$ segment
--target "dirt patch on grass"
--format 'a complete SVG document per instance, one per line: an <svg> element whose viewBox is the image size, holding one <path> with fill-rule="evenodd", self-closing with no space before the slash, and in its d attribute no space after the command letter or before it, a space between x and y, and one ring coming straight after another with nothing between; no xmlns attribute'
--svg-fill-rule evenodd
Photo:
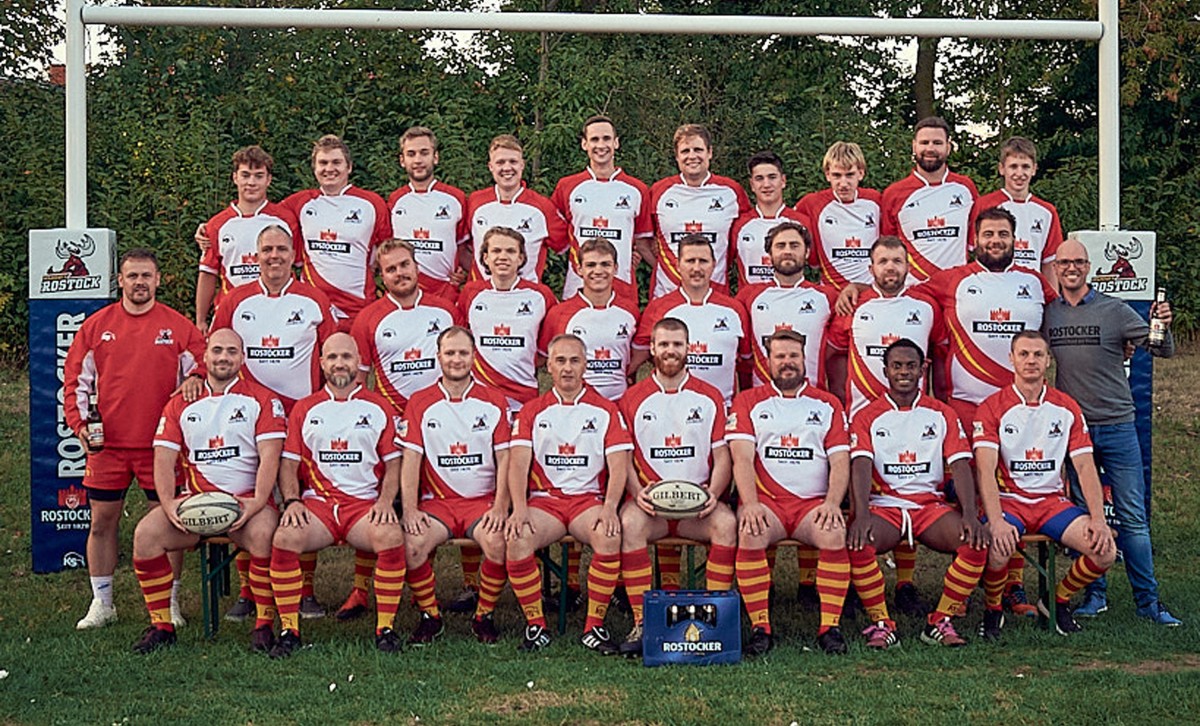
<svg viewBox="0 0 1200 726"><path fill-rule="evenodd" d="M1148 660L1131 663L1114 663L1106 661L1096 660L1086 662L1077 666L1077 670L1089 671L1117 669L1132 675L1153 675L1186 671L1200 670L1200 655L1188 654L1169 659Z"/></svg>
<svg viewBox="0 0 1200 726"><path fill-rule="evenodd" d="M544 709L573 705L603 703L611 705L624 700L624 693L613 689L601 690L594 689L559 692L537 689L531 689L524 692L500 695L491 695L486 702L478 706L479 711L497 715L508 716L531 714Z"/></svg>

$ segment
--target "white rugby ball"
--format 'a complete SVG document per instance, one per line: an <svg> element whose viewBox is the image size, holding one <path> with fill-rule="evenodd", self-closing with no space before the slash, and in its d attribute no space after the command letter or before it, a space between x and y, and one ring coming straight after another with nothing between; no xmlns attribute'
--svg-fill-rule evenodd
<svg viewBox="0 0 1200 726"><path fill-rule="evenodd" d="M646 494L651 501L658 516L667 519L681 519L695 517L708 503L710 495L706 488L698 484L684 480L662 480L647 487Z"/></svg>
<svg viewBox="0 0 1200 726"><path fill-rule="evenodd" d="M242 505L235 497L223 492L204 492L187 497L178 506L176 512L181 524L192 533L203 536L214 536L226 532L242 513Z"/></svg>

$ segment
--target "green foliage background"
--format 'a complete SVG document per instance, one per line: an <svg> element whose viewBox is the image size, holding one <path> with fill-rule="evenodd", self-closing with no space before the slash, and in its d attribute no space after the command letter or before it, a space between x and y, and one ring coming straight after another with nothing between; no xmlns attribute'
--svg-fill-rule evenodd
<svg viewBox="0 0 1200 726"><path fill-rule="evenodd" d="M583 166L577 131L582 118L599 111L614 116L622 136L621 164L648 183L675 171L669 137L680 122L705 122L716 136L714 171L742 179L744 158L763 147L776 149L790 172L788 201L825 185L818 166L826 146L837 139L857 140L868 154L868 184L881 188L908 171L910 128L915 119L910 69L900 60L897 42L777 38L480 33L464 44L434 32L169 28L124 28L105 31L115 49L89 72L89 224L116 229L120 246L147 245L164 258L164 300L185 311L191 308L196 257L191 231L230 200L229 157L240 146L258 142L277 159L272 199L312 185L307 152L321 133L342 134L355 153L354 183L385 195L404 181L396 158L398 134L415 122L435 128L442 142L440 177L468 191L489 184L485 151L492 135L513 131L527 144L529 183L547 195L558 178ZM1015 132L1038 140L1042 157L1035 191L1058 205L1065 230L1096 228L1096 46L1088 43L942 40L938 46L938 110L955 125L977 131L960 135L953 163L987 191L997 187L996 146ZM1122 227L1158 231L1160 283L1170 288L1179 327L1194 331L1200 309L1200 260L1188 250L1197 230L1200 173L1192 161L1198 156L1200 25L1186 0L1151 0L1122 8ZM0 35L0 127L9 148L8 174L0 175L0 359L18 362L25 356L27 230L63 224L63 89L30 77L29 70L43 63L62 30L45 0L6 0L29 20ZM975 16L979 6L946 0L914 4L891 0L727 1L705 0L505 0L504 11L647 12L694 14ZM1095 18L1095 2L1083 0L1003 0L992 4L988 17ZM396 1L203 0L203 4L472 10L473 0Z"/></svg>

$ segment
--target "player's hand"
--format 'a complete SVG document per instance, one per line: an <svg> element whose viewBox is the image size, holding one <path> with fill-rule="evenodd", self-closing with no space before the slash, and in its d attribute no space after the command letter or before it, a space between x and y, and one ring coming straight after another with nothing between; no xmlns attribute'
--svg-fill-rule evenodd
<svg viewBox="0 0 1200 726"><path fill-rule="evenodd" d="M86 456L90 456L95 453L89 445L86 433L86 427L82 427L81 430L76 432L76 436L80 444L84 451Z"/></svg>
<svg viewBox="0 0 1200 726"><path fill-rule="evenodd" d="M1002 557L1009 558L1018 547L1020 538L1017 528L999 516L996 521L989 521L988 528L991 539L991 546Z"/></svg>
<svg viewBox="0 0 1200 726"><path fill-rule="evenodd" d="M410 511L406 510L401 521L403 530L406 534L410 534L415 536L423 534L425 530L429 529L431 524L427 515L419 510Z"/></svg>
<svg viewBox="0 0 1200 726"><path fill-rule="evenodd" d="M616 537L620 535L621 531L621 527L620 518L615 507L605 503L602 507L598 518L593 527L593 531L599 530L608 537Z"/></svg>
<svg viewBox="0 0 1200 726"><path fill-rule="evenodd" d="M642 260L642 256L636 246L632 249L631 256L631 270L636 270L640 264Z"/></svg>
<svg viewBox="0 0 1200 726"><path fill-rule="evenodd" d="M859 291L856 285L852 284L848 284L839 294L835 303L835 311L837 315L849 315L853 313L857 305L859 295Z"/></svg>
<svg viewBox="0 0 1200 726"><path fill-rule="evenodd" d="M960 540L970 545L972 549L980 550L985 548L988 543L988 534L986 529L977 517L969 516L963 516L961 525Z"/></svg>
<svg viewBox="0 0 1200 726"><path fill-rule="evenodd" d="M1123 356L1124 361L1129 361L1133 356L1136 350L1136 346L1133 341L1126 340L1124 345Z"/></svg>
<svg viewBox="0 0 1200 726"><path fill-rule="evenodd" d="M824 502L814 510L814 522L821 530L828 531L832 531L846 528L845 519L840 506Z"/></svg>
<svg viewBox="0 0 1200 726"><path fill-rule="evenodd" d="M712 513L718 505L719 501L717 497L712 496L710 491L710 495L706 504L702 510L696 515L696 519L704 519ZM703 485L708 490L708 482Z"/></svg>
<svg viewBox="0 0 1200 726"><path fill-rule="evenodd" d="M394 526L400 523L399 517L392 502L386 502L381 499L375 502L368 512L368 521L373 524L378 525L389 525Z"/></svg>
<svg viewBox="0 0 1200 726"><path fill-rule="evenodd" d="M514 507L512 514L508 517L505 535L507 540L514 540L524 536L525 529L528 528L530 534L535 534L536 530L529 516L528 508L518 509Z"/></svg>
<svg viewBox="0 0 1200 726"><path fill-rule="evenodd" d="M310 514L305 505L301 502L297 501L292 503L286 507L282 514L280 521L280 526L285 527L289 527L304 528L309 522Z"/></svg>
<svg viewBox="0 0 1200 726"><path fill-rule="evenodd" d="M211 241L205 233L205 227L204 223L200 223L197 228L194 234L194 240L198 247L202 253L206 252L211 245Z"/></svg>
<svg viewBox="0 0 1200 726"><path fill-rule="evenodd" d="M186 403L192 403L199 399L203 391L204 385L204 381L198 377L189 375L184 380L172 394L173 395L180 394Z"/></svg>
<svg viewBox="0 0 1200 726"><path fill-rule="evenodd" d="M238 518L230 527L228 532L235 532L239 530L254 516L259 512L264 504L258 502L252 497L235 497L241 504L242 511Z"/></svg>
<svg viewBox="0 0 1200 726"><path fill-rule="evenodd" d="M178 530L183 533L192 534L182 524L178 516L177 511L180 501L177 497L169 500L160 501L160 505L169 522Z"/></svg>
<svg viewBox="0 0 1200 726"><path fill-rule="evenodd" d="M760 502L744 503L738 510L739 531L752 536L759 536L767 531L769 524L766 506Z"/></svg>
<svg viewBox="0 0 1200 726"><path fill-rule="evenodd" d="M195 325L197 329L203 337L207 337L209 330L209 326L207 321L196 321Z"/></svg>
<svg viewBox="0 0 1200 726"><path fill-rule="evenodd" d="M461 267L457 267L448 274L448 281L457 287L461 287L465 282L468 276L467 271Z"/></svg>
<svg viewBox="0 0 1200 726"><path fill-rule="evenodd" d="M847 527L847 545L849 549L856 551L862 550L867 545L874 543L875 539L873 528L873 518L868 515L864 516L856 516Z"/></svg>
<svg viewBox="0 0 1200 726"><path fill-rule="evenodd" d="M1170 327L1173 317L1169 301L1164 301L1160 303L1152 303L1151 315L1158 318L1165 326Z"/></svg>
<svg viewBox="0 0 1200 726"><path fill-rule="evenodd" d="M477 526L482 528L483 531L490 534L499 533L503 533L506 523L507 517L507 513L498 507L494 506L486 511L480 519Z"/></svg>
<svg viewBox="0 0 1200 726"><path fill-rule="evenodd" d="M638 491L635 501L638 508L651 517L657 517L657 513L644 488Z"/></svg>
<svg viewBox="0 0 1200 726"><path fill-rule="evenodd" d="M1089 518L1085 531L1086 538L1094 553L1098 556L1105 556L1115 548L1111 530L1103 517Z"/></svg>

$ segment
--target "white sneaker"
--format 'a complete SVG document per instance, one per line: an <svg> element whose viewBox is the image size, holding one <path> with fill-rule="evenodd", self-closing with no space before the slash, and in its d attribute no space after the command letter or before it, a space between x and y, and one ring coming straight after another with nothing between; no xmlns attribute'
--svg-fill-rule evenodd
<svg viewBox="0 0 1200 726"><path fill-rule="evenodd" d="M170 608L170 616L173 626L177 629L185 627L187 625L187 621L181 612L179 604L176 602L172 602Z"/></svg>
<svg viewBox="0 0 1200 726"><path fill-rule="evenodd" d="M114 605L106 605L97 599L93 599L85 616L76 623L76 630L84 630L98 628L109 625L117 620L117 612Z"/></svg>

